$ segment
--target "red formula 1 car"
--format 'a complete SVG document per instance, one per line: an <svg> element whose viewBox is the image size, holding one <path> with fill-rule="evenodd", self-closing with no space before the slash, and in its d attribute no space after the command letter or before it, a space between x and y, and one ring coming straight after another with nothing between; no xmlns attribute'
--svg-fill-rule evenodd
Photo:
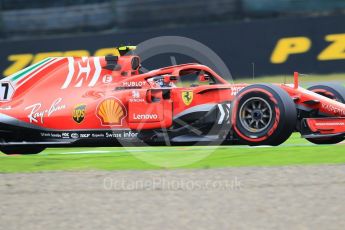
<svg viewBox="0 0 345 230"><path fill-rule="evenodd" d="M345 90L342 86L330 84L316 85L307 90L298 86L298 76L296 72L294 85L280 84L230 84L211 69L206 66L198 64L186 64L167 67L144 73L140 71L140 57L133 55L119 56L72 58L48 58L0 81L0 119L1 151L7 154L33 154L41 152L45 147L76 146L114 146L144 144L159 145L222 144L278 145L284 142L295 131L300 132L303 137L314 143L321 144L337 143L344 139L345 127Z"/></svg>

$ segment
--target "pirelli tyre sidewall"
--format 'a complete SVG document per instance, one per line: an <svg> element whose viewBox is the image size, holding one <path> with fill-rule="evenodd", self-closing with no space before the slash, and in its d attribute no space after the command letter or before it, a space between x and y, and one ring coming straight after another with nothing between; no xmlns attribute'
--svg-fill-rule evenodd
<svg viewBox="0 0 345 230"><path fill-rule="evenodd" d="M232 123L234 131L242 144L253 145L278 145L287 140L295 129L297 120L297 116L296 107L293 101L286 91L275 85L267 84L254 84L242 89L237 95L233 102L232 119ZM259 107L266 107L266 110L262 109L261 117L265 113L266 118L263 123L262 127L256 129L256 127L252 128L247 125L251 122L244 121L244 110L244 106L253 101L255 105L256 102L263 104ZM270 109L270 113L266 111Z"/></svg>

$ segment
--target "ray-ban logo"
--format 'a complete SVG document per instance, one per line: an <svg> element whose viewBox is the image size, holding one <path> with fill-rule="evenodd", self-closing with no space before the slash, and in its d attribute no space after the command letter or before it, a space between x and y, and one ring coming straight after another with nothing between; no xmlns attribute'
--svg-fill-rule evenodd
<svg viewBox="0 0 345 230"><path fill-rule="evenodd" d="M42 109L42 103L37 103L29 106L24 109L26 110L30 110L30 112L28 116L30 123L39 123L39 121L42 125L44 123L44 119L45 117L49 117L54 113L58 111L62 110L66 108L66 105L62 104L61 105L62 99L63 98L58 98L52 103L50 107L46 109Z"/></svg>

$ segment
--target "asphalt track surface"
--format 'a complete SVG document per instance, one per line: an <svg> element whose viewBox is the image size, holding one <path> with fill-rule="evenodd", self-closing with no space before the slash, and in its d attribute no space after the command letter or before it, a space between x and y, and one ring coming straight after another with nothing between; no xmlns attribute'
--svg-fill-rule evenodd
<svg viewBox="0 0 345 230"><path fill-rule="evenodd" d="M345 229L345 164L334 166L299 166L277 167L252 167L198 170L119 171L111 172L58 172L23 174L0 174L0 229L8 230L15 229L37 230L62 229L191 229L337 229Z"/></svg>

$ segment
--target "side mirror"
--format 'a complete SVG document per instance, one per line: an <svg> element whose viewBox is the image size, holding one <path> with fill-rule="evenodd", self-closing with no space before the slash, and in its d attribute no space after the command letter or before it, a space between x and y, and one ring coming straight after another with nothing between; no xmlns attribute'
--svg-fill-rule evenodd
<svg viewBox="0 0 345 230"><path fill-rule="evenodd" d="M179 79L175 76L170 76L170 80L171 82L175 82Z"/></svg>
<svg viewBox="0 0 345 230"><path fill-rule="evenodd" d="M146 100L148 103L152 103L152 91L151 90L147 90L146 96Z"/></svg>
<svg viewBox="0 0 345 230"><path fill-rule="evenodd" d="M208 82L210 79L211 78L207 75L203 73L200 73L199 76L199 82Z"/></svg>
<svg viewBox="0 0 345 230"><path fill-rule="evenodd" d="M164 80L163 78L164 84L169 84L171 82L176 82L177 81L177 77L176 76L168 75L169 76L164 76Z"/></svg>

